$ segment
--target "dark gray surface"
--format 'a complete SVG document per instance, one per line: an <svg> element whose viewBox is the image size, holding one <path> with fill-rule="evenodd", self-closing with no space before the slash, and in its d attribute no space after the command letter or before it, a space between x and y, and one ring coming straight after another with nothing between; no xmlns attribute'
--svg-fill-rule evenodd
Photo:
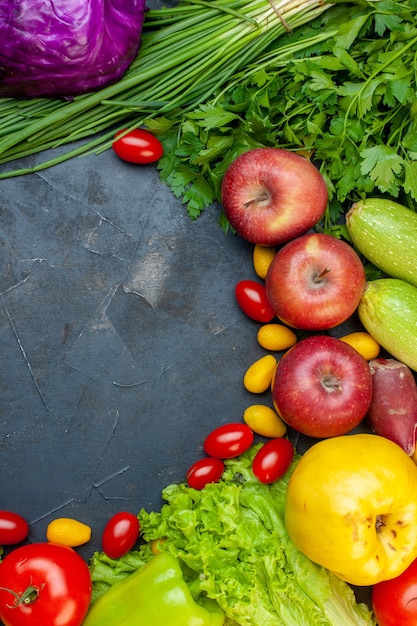
<svg viewBox="0 0 417 626"><path fill-rule="evenodd" d="M78 158L39 173L0 181L1 272L0 277L0 462L1 474L0 507L17 511L29 520L31 541L43 540L48 522L60 516L74 517L92 526L94 539L80 551L87 556L100 546L101 533L108 518L117 511L159 507L161 489L172 481L182 480L188 467L202 455L202 439L217 425L242 419L243 410L255 399L243 389L242 377L251 362L265 353L256 342L258 324L246 318L235 303L234 286L241 278L256 278L252 266L252 246L232 235L226 236L217 225L219 207L214 207L193 223L179 200L161 183L155 166L135 166L124 163L110 152Z"/></svg>

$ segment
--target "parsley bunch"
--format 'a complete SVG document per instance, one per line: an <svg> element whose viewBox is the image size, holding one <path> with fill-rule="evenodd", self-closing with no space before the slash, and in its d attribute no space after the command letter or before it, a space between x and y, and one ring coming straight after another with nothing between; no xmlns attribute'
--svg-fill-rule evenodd
<svg viewBox="0 0 417 626"><path fill-rule="evenodd" d="M179 111L173 116L149 120L149 127L159 133L167 151L159 164L161 178L186 205L190 217L195 220L206 207L220 200L221 180L227 167L237 155L253 147L277 146L307 154L318 164L328 186L330 201L321 229L339 234L343 215L351 203L366 195L389 195L412 208L417 198L417 37L416 15L417 0L380 0L375 2L336 5L311 22L308 26L280 37L261 58L229 79L227 86L206 102L190 111ZM227 223L221 214L220 223L227 230Z"/></svg>

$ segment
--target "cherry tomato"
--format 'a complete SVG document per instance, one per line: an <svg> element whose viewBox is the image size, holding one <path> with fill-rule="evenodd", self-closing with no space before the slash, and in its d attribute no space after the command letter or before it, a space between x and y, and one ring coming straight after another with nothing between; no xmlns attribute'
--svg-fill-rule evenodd
<svg viewBox="0 0 417 626"><path fill-rule="evenodd" d="M417 559L411 563L411 564L402 574L395 578L375 584L372 588L372 604L379 626L415 626L417 623Z"/></svg>
<svg viewBox="0 0 417 626"><path fill-rule="evenodd" d="M294 457L294 448L288 439L282 438L276 438L270 440L259 449L253 460L252 469L255 476L263 483L268 484L277 480L285 474L289 467Z"/></svg>
<svg viewBox="0 0 417 626"><path fill-rule="evenodd" d="M259 322L266 323L270 322L275 317L275 313L267 297L265 286L255 281L249 280L242 280L235 286L235 296L240 307L245 314L252 319Z"/></svg>
<svg viewBox="0 0 417 626"><path fill-rule="evenodd" d="M102 547L105 554L112 559L116 559L121 557L129 551L134 545L138 539L140 528L138 518L132 513L122 511L113 515L107 523L103 532L102 541Z"/></svg>
<svg viewBox="0 0 417 626"><path fill-rule="evenodd" d="M118 138L124 131L120 131L115 135L116 139L112 145L114 151L118 157L128 162L138 164L147 164L155 162L159 160L163 154L163 147L160 141L151 133L143 129L137 128Z"/></svg>
<svg viewBox="0 0 417 626"><path fill-rule="evenodd" d="M226 459L235 457L245 452L252 445L254 437L253 431L244 423L229 423L218 427L211 432L206 438L204 442L204 449L207 454L212 457L222 459Z"/></svg>
<svg viewBox="0 0 417 626"><path fill-rule="evenodd" d="M70 547L45 542L25 545L12 550L0 564L0 620L7 626L30 626L34 625L61 626L80 626L83 622L91 601L92 585L89 569L83 558Z"/></svg>
<svg viewBox="0 0 417 626"><path fill-rule="evenodd" d="M29 533L29 526L26 520L18 514L11 511L4 510L0 510L0 545L11 545L19 543L25 540Z"/></svg>
<svg viewBox="0 0 417 626"><path fill-rule="evenodd" d="M187 472L186 477L189 486L200 491L206 484L216 482L221 478L224 470L224 464L222 460L217 458L204 458L197 461L191 466Z"/></svg>

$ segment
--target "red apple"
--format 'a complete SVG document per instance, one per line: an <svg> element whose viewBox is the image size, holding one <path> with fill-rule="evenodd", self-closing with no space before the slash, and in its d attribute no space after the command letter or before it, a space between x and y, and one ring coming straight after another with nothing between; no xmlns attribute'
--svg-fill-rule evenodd
<svg viewBox="0 0 417 626"><path fill-rule="evenodd" d="M272 388L274 405L284 421L291 427L303 434L317 438L327 438L345 434L357 426L365 416L370 405L372 393L372 382L370 368L365 358L352 347L339 339L325 335L314 335L301 340L282 357L275 371Z"/></svg>
<svg viewBox="0 0 417 626"><path fill-rule="evenodd" d="M224 213L231 225L241 237L252 243L270 246L280 245L308 231L322 217L327 204L328 194L325 182L319 171L307 158L284 149L271 147L253 149L237 157L226 170L222 183L221 195Z"/></svg>
<svg viewBox="0 0 417 626"><path fill-rule="evenodd" d="M330 235L318 233L314 233L301 236L288 243L277 252L268 270L265 286L269 301L279 319L288 325L300 329L314 331L324 330L335 327L349 318L356 310L365 286L365 271L359 256L349 244Z"/></svg>

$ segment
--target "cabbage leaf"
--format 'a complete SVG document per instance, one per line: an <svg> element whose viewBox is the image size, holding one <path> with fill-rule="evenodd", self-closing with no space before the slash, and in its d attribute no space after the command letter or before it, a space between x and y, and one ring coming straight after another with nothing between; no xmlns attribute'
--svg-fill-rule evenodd
<svg viewBox="0 0 417 626"><path fill-rule="evenodd" d="M96 90L119 80L135 58L140 47L142 26L145 13L145 0L0 0L0 97L29 98L48 96L58 96L69 97Z"/></svg>

